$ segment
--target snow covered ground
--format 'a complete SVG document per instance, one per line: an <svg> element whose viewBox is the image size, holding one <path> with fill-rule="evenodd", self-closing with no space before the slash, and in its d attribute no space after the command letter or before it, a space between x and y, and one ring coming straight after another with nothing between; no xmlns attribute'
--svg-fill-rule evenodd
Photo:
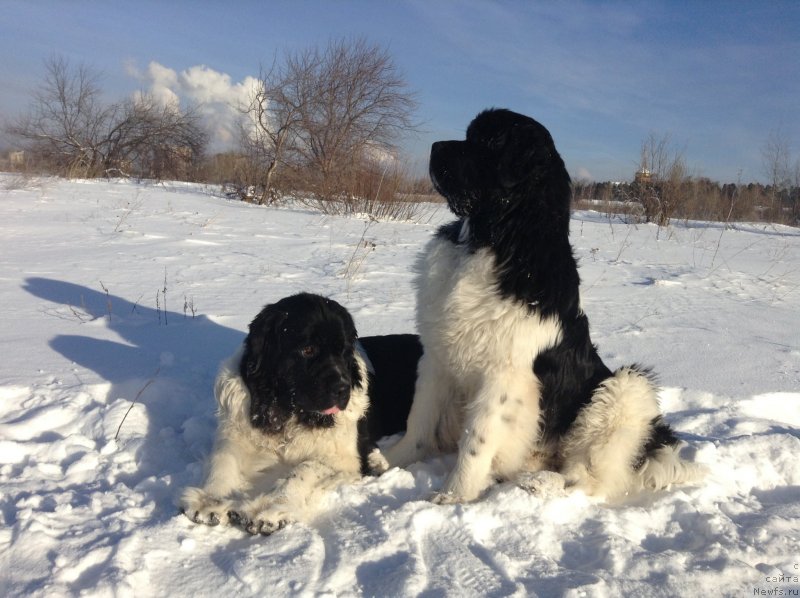
<svg viewBox="0 0 800 598"><path fill-rule="evenodd" d="M738 596L798 594L800 570L800 231L787 227L677 223L668 228L626 224L589 211L574 214L571 236L581 263L584 305L603 358L613 367L632 362L651 363L660 374L666 416L687 442L687 456L710 466L712 473L703 485L632 497L617 505L600 505L580 494L544 500L503 484L472 505L436 506L425 500L441 483L453 457L439 458L339 489L329 500L325 514L311 525L294 525L270 537L251 537L233 528L197 526L178 514L174 502L182 486L198 482L214 426L212 380L219 362L237 347L250 320L264 304L303 289L329 295L350 308L362 335L414 331L414 296L411 267L424 242L449 216L444 206L429 206L415 222L382 222L326 216L300 208L264 208L226 200L199 186L49 180L27 181L0 175L0 591L1 596L223 596L228 595L291 596Z"/></svg>

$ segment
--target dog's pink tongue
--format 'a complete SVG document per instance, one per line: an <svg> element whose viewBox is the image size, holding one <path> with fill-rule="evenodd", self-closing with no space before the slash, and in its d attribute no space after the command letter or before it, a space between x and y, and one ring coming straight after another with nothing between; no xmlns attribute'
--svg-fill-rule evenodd
<svg viewBox="0 0 800 598"><path fill-rule="evenodd" d="M337 413L341 410L336 406L333 406L321 412L322 414L327 415L332 415Z"/></svg>

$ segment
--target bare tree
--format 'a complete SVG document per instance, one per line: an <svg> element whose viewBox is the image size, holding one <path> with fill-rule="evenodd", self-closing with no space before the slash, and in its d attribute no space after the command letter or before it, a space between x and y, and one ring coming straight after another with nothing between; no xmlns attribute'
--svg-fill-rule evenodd
<svg viewBox="0 0 800 598"><path fill-rule="evenodd" d="M274 59L269 69L261 69L258 80L245 104L239 107L242 117L239 122L239 155L230 157L227 163L232 172L234 192L244 199L266 203L274 200L276 184L311 193L321 200L363 194L373 189L376 195L386 196L396 185L383 184L388 180L403 178L401 165L387 166L386 158L392 156L401 135L416 129L412 117L417 102L395 67L387 51L362 39L352 41L333 41L323 48L315 47L284 54L282 60Z"/></svg>
<svg viewBox="0 0 800 598"><path fill-rule="evenodd" d="M53 57L45 62L45 75L42 84L34 91L30 112L7 127L9 133L30 143L31 152L61 172L89 174L95 172L103 162L102 140L116 115L116 106L103 106L100 100L101 93L98 83L98 74L84 65L71 69L67 61L60 57Z"/></svg>
<svg viewBox="0 0 800 598"><path fill-rule="evenodd" d="M344 191L343 181L357 168L365 153L379 153L393 151L400 136L415 129L412 114L416 108L416 102L405 81L394 65L387 50L362 38L351 41L345 40L330 41L325 48L315 47L287 56L287 70L294 85L288 92L300 114L296 150L304 163L315 176L314 190L325 198Z"/></svg>
<svg viewBox="0 0 800 598"><path fill-rule="evenodd" d="M770 190L769 194L771 218L776 218L776 210L779 210L781 197L791 184L791 171L790 167L791 155L789 141L787 137L782 131L775 129L770 134L762 148L762 165Z"/></svg>
<svg viewBox="0 0 800 598"><path fill-rule="evenodd" d="M161 104L148 94L140 94L136 99L125 101L119 111L120 117L108 137L108 155L106 165L107 169L129 165L143 176L160 179L167 177L188 178L190 166L198 162L203 154L208 137L196 108L183 109L175 103Z"/></svg>
<svg viewBox="0 0 800 598"><path fill-rule="evenodd" d="M778 130L772 130L762 149L762 165L769 184L778 189L788 184L790 180L790 148L788 139L782 131Z"/></svg>
<svg viewBox="0 0 800 598"><path fill-rule="evenodd" d="M45 62L45 78L34 94L30 112L6 127L7 131L23 141L31 153L48 167L68 176L97 176L112 172L126 173L132 169L147 175L170 170L164 165L194 160L202 154L207 137L194 110L183 110L177 105L160 106L147 94L122 102L106 104L102 100L98 74L84 65L72 68L64 58L54 57Z"/></svg>
<svg viewBox="0 0 800 598"><path fill-rule="evenodd" d="M793 170L793 174L792 187L790 191L791 224L796 225L800 224L800 157L795 162Z"/></svg>
<svg viewBox="0 0 800 598"><path fill-rule="evenodd" d="M667 225L676 212L683 211L687 197L685 193L685 184L690 180L682 150L676 149L670 140L669 135L658 136L651 132L647 139L642 144L636 181L632 186L633 197L643 205L645 222L653 222L661 226Z"/></svg>
<svg viewBox="0 0 800 598"><path fill-rule="evenodd" d="M240 195L250 197L249 188L256 189L255 195L262 204L272 200L276 174L280 172L282 181L292 180L295 188L310 192L323 199L357 193L363 186L365 169L373 170L371 165L393 151L401 135L416 129L411 117L417 105L403 78L398 72L386 50L363 39L330 41L324 48L314 46L303 50L287 53L267 70L262 68L258 82L245 106L241 106L240 146L243 156L239 170Z"/></svg>
<svg viewBox="0 0 800 598"><path fill-rule="evenodd" d="M297 73L290 72L287 64L279 65L274 60L272 67L268 70L261 69L258 81L249 98L246 106L240 108L245 116L240 122L239 131L240 143L245 155L243 166L247 171L242 178L246 185L258 189L259 203L267 203L273 199L272 188L273 176L277 168L284 160L286 154L292 151L297 135L297 130L301 120L301 108L305 95L298 90Z"/></svg>

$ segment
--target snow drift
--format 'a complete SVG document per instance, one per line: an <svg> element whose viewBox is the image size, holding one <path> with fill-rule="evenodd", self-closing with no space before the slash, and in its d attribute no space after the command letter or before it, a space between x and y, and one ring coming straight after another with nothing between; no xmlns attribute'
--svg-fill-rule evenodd
<svg viewBox="0 0 800 598"><path fill-rule="evenodd" d="M385 222L326 216L299 208L263 208L228 201L199 186L19 179L0 176L2 330L0 374L0 594L7 596L115 595L128 596L195 595L477 596L756 595L770 591L799 592L800 561L800 232L783 226L682 223L666 228L627 224L590 211L573 214L572 239L581 262L583 304L603 359L612 367L635 361L655 366L663 386L660 399L668 420L687 443L685 454L712 469L704 484L630 497L617 505L598 504L580 494L542 500L511 485L498 485L473 505L435 506L426 500L441 484L453 457L441 457L341 488L330 497L325 514L310 525L297 524L267 538L249 536L233 528L197 526L176 512L175 499L183 486L199 482L201 457L210 449L214 422L211 386L218 364L242 342L247 324L264 304L302 289L328 295L351 309L361 335L414 331L413 264L423 243L449 215L443 206L430 206L419 222Z"/></svg>

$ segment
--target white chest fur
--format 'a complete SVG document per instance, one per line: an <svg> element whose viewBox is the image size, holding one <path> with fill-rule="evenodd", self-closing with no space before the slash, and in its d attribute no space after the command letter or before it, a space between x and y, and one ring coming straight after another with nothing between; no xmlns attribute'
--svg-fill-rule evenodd
<svg viewBox="0 0 800 598"><path fill-rule="evenodd" d="M415 397L408 423L408 434L386 453L390 463L403 465L418 459L434 447L444 451L458 450L457 464L444 488L444 493L460 500L472 500L497 477L511 479L533 452L538 436L540 385L534 374L533 363L538 354L559 343L562 332L557 318L542 318L538 311L523 303L500 296L494 253L486 248L470 252L466 246L436 237L429 243L419 265L417 323L424 351L419 367Z"/></svg>
<svg viewBox="0 0 800 598"><path fill-rule="evenodd" d="M541 352L557 344L561 336L561 329L557 318L541 318L538 313L522 303L501 297L497 289L496 265L493 253L485 247L471 254L464 245L456 245L444 239L437 238L431 241L423 257L418 278L418 327L426 352L431 352L458 377L472 377L488 370L507 369L531 370L533 359Z"/></svg>

